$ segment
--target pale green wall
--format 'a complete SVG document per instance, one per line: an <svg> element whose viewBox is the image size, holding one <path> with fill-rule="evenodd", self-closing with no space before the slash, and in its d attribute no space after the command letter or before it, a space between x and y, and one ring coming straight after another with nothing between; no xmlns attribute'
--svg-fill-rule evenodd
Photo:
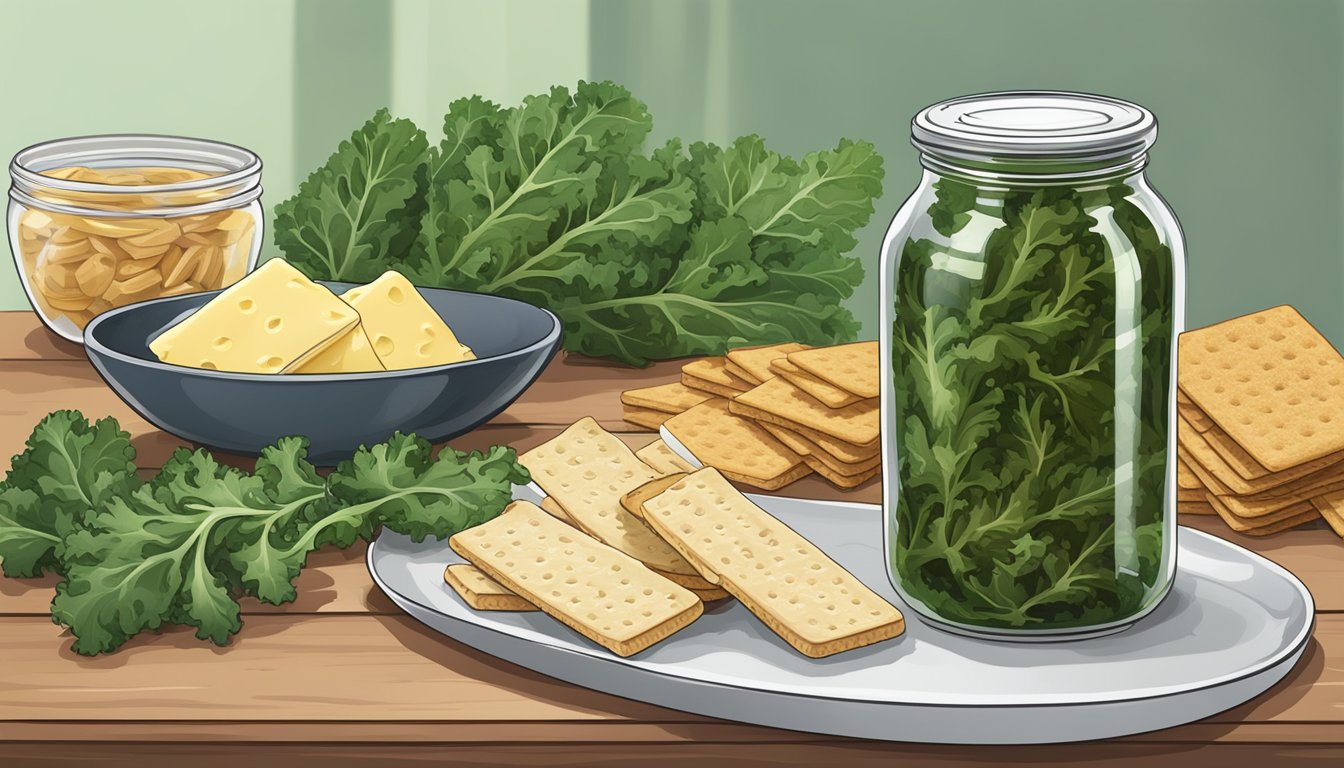
<svg viewBox="0 0 1344 768"><path fill-rule="evenodd" d="M1190 321L1196 325L1283 301L1296 304L1338 343L1344 343L1344 137L1343 6L1331 0L901 0L472 0L234 0L228 3L187 3L168 0L8 0L0 6L0 59L8 84L0 132L0 158L48 137L115 131L147 131L215 137L248 146L264 157L267 205L281 201L368 113L385 104L437 135L448 101L475 92L505 102L586 76L622 81L649 103L656 118L655 136L725 141L741 133L760 132L775 148L792 153L832 145L839 136L871 138L887 158L887 191L873 223L864 231L859 253L871 266L886 221L915 182L918 170L908 139L908 117L926 103L957 94L1000 88L1065 88L1093 90L1137 100L1157 112L1162 128L1150 175L1184 222L1190 248ZM0 270L0 308L26 307L13 270ZM856 312L872 313L877 286L869 282L854 300Z"/></svg>

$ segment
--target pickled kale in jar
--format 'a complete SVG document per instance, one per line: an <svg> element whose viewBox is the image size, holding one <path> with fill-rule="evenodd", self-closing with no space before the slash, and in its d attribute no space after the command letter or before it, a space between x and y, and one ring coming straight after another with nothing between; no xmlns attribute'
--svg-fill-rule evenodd
<svg viewBox="0 0 1344 768"><path fill-rule="evenodd" d="M1143 175L1157 126L1150 112L1133 104L1079 93L1005 93L965 97L926 108L913 121L913 138L925 170L921 184L896 215L886 238L883 266L883 432L888 570L893 584L917 613L955 630L1015 640L1121 629L1155 607L1170 587L1175 565L1175 337L1183 324L1184 258L1180 225Z"/></svg>

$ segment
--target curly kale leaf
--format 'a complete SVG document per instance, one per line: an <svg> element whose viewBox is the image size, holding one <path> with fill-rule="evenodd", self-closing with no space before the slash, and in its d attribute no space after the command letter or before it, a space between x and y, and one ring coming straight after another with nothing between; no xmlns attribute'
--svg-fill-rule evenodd
<svg viewBox="0 0 1344 768"><path fill-rule="evenodd" d="M180 450L145 484L137 479L129 438L110 417L91 425L78 412L64 411L47 416L36 428L0 490L0 553L8 576L31 576L48 567L65 575L51 606L54 622L67 626L76 638L72 648L83 655L112 651L139 633L169 625L193 626L199 638L223 644L242 627L238 599L245 594L276 605L295 598L294 582L312 549L328 544L347 546L385 526L417 538L445 537L497 515L510 500L512 485L529 479L512 449L497 446L484 453L444 449L432 458L430 445L420 438L398 434L386 442L363 448L325 480L307 459L308 440L289 436L264 449L252 474L220 464L205 450Z"/></svg>
<svg viewBox="0 0 1344 768"><path fill-rule="evenodd" d="M275 206L275 242L293 265L314 279L368 282L396 263L396 259L410 247L418 230L418 220L424 208L425 179L428 145L424 133L408 120L391 118L386 109L380 111L338 146L336 152L301 184L297 195Z"/></svg>
<svg viewBox="0 0 1344 768"><path fill-rule="evenodd" d="M128 434L120 430L115 420L108 418L91 424L77 411L56 411L44 418L34 429L23 452L13 458L9 474L0 486L0 561L4 574L12 577L35 576L46 570L61 571L62 538L87 525L96 510L110 498L131 491L139 484Z"/></svg>

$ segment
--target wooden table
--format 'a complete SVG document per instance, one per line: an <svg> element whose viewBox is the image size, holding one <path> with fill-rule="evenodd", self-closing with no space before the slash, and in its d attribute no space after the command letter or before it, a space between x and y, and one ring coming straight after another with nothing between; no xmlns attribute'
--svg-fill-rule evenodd
<svg viewBox="0 0 1344 768"><path fill-rule="evenodd" d="M4 765L65 764L78 758L150 766L323 765L395 765L441 761L467 765L677 765L702 758L709 765L1029 764L1091 761L1100 764L1275 766L1291 761L1344 761L1344 545L1324 528L1298 530L1261 540L1235 535L1212 518L1182 520L1259 552L1299 574L1315 595L1318 611L1314 638L1297 669L1258 700L1192 725L1100 743L1033 747L952 747L872 742L785 731L701 717L593 692L538 675L441 637L404 615L373 586L365 569L363 547L315 553L298 581L298 601L279 607L243 602L245 626L227 647L217 648L180 629L139 637L113 654L87 659L70 652L70 637L48 617L54 579L0 579L0 759ZM92 418L112 414L132 434L142 468L157 468L180 442L146 424L105 387L76 346L58 340L40 328L29 312L0 312L0 469L5 469L36 422L52 409L77 408ZM642 371L573 359L556 361L522 398L492 423L453 443L461 448L507 443L526 450L583 415L591 415L635 446L651 438L621 421L618 391L677 379L679 366L668 362ZM792 495L837 496L826 484L806 479L784 490ZM880 490L874 481L848 497L876 501Z"/></svg>

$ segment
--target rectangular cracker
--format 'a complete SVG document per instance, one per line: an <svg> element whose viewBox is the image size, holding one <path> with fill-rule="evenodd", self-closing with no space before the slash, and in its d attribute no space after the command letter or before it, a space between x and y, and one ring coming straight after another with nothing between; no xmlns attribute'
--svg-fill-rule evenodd
<svg viewBox="0 0 1344 768"><path fill-rule="evenodd" d="M789 362L827 382L865 398L877 398L880 392L879 359L879 350L877 341L867 341L829 347L823 347L791 353L788 357Z"/></svg>
<svg viewBox="0 0 1344 768"><path fill-rule="evenodd" d="M1204 488L1198 477L1183 459L1177 458L1177 478L1178 488L1183 489L1192 489L1203 490Z"/></svg>
<svg viewBox="0 0 1344 768"><path fill-rule="evenodd" d="M787 358L773 360L770 365L773 372L789 381L802 390L832 408L841 408L859 401L863 398L831 384L802 370L792 363L788 362Z"/></svg>
<svg viewBox="0 0 1344 768"><path fill-rule="evenodd" d="M661 411L627 405L623 405L623 420L634 425L649 429L656 430L673 414Z"/></svg>
<svg viewBox="0 0 1344 768"><path fill-rule="evenodd" d="M510 504L500 516L450 537L449 546L494 580L584 636L623 657L638 653L685 627L701 615L704 605L695 594L646 568L641 562L560 522L532 504L520 501Z"/></svg>
<svg viewBox="0 0 1344 768"><path fill-rule="evenodd" d="M810 472L799 456L751 420L737 416L730 412L727 400L712 400L668 419L664 426L703 464L719 468L738 481L764 489L774 490Z"/></svg>
<svg viewBox="0 0 1344 768"><path fill-rule="evenodd" d="M660 438L635 451L635 455L642 461L660 474L665 475L695 471L696 468L675 452Z"/></svg>
<svg viewBox="0 0 1344 768"><path fill-rule="evenodd" d="M572 425L556 437L521 455L518 460L529 470L533 481L560 504L575 526L596 539L625 553L658 570L695 575L695 569L641 521L624 510L619 501L622 494L660 475L639 460L623 442L604 430L589 416Z"/></svg>
<svg viewBox="0 0 1344 768"><path fill-rule="evenodd" d="M552 516L566 524L573 525L573 521L563 507L554 498L547 496L542 499L538 506Z"/></svg>
<svg viewBox="0 0 1344 768"><path fill-rule="evenodd" d="M874 400L864 400L843 408L833 409L808 395L783 378L774 378L749 391L738 396L731 402L731 410L736 413L787 427L796 424L862 448L877 448L880 428L878 403Z"/></svg>
<svg viewBox="0 0 1344 768"><path fill-rule="evenodd" d="M465 563L448 565L444 572L444 581L451 588L473 609L479 611L540 611L536 606L485 574L473 565Z"/></svg>
<svg viewBox="0 0 1344 768"><path fill-rule="evenodd" d="M647 521L696 564L713 564L704 577L721 585L785 641L808 657L819 658L891 638L903 633L904 623L901 613L802 536L746 499L716 470L709 468L693 473L643 504Z"/></svg>
<svg viewBox="0 0 1344 768"><path fill-rule="evenodd" d="M1187 514L1192 515L1210 516L1218 514L1207 500L1178 500L1177 508L1178 514L1185 515Z"/></svg>
<svg viewBox="0 0 1344 768"><path fill-rule="evenodd" d="M707 380L699 379L683 372L681 378L682 384L690 388L721 397L730 399L740 393L748 390L753 386L749 383L744 381L737 386L732 387L718 384Z"/></svg>
<svg viewBox="0 0 1344 768"><path fill-rule="evenodd" d="M730 360L725 363L724 369L726 373L748 383L753 387L759 385L763 381L758 379L753 375Z"/></svg>
<svg viewBox="0 0 1344 768"><path fill-rule="evenodd" d="M633 515L642 519L643 515L642 505L646 501L657 495L685 477L690 473L677 473L653 480L627 492L621 496L620 502L623 508Z"/></svg>
<svg viewBox="0 0 1344 768"><path fill-rule="evenodd" d="M788 354L808 349L808 345L792 342L786 343L738 348L728 351L726 355L728 362L738 370L728 369L741 377L758 384L776 376L770 365L773 361L787 358ZM745 376L737 371L745 372Z"/></svg>
<svg viewBox="0 0 1344 768"><path fill-rule="evenodd" d="M1328 341L1291 306L1283 305L1180 335L1180 386L1208 417L1268 470L1279 472L1344 450L1344 360Z"/></svg>
<svg viewBox="0 0 1344 768"><path fill-rule="evenodd" d="M623 391L619 399L624 405L664 412L670 414L680 413L714 396L702 391L690 388L678 382Z"/></svg>
<svg viewBox="0 0 1344 768"><path fill-rule="evenodd" d="M726 357L714 357L693 361L682 366L682 382L688 386L705 390L727 397L749 390L753 385L726 371ZM709 385L721 390L705 389L705 385ZM688 376L692 381L687 381Z"/></svg>
<svg viewBox="0 0 1344 768"><path fill-rule="evenodd" d="M1226 507L1219 504L1216 496L1210 496L1209 501L1220 518L1234 531L1251 536L1265 536L1284 531L1318 519L1321 515L1310 500L1303 500L1292 507L1270 516L1249 520L1232 515Z"/></svg>

